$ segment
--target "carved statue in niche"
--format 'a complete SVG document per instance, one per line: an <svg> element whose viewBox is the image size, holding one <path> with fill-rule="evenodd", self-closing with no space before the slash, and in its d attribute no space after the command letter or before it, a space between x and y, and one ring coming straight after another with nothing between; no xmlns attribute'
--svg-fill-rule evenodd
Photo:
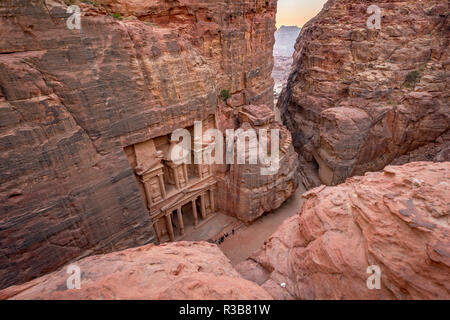
<svg viewBox="0 0 450 320"><path fill-rule="evenodd" d="M154 158L149 160L149 162L145 163L138 163L138 164L135 169L136 174L140 176L143 176L154 168L161 165L162 163L163 155L162 151L155 151L155 153Z"/></svg>
<svg viewBox="0 0 450 320"><path fill-rule="evenodd" d="M194 159L200 160L201 158L201 163L195 165L196 173L200 179L206 178L212 175L212 165L210 164L212 161L211 159L212 153L215 147L215 143L210 141L203 141L197 137L194 138L194 147L191 152L194 154ZM207 158L204 158L206 154Z"/></svg>
<svg viewBox="0 0 450 320"><path fill-rule="evenodd" d="M206 192L204 195L205 207L206 213L207 215L211 213L211 206L210 201L209 192Z"/></svg>
<svg viewBox="0 0 450 320"><path fill-rule="evenodd" d="M166 197L166 193L163 176L164 175L162 162L163 156L163 152L156 149L153 140L149 140L149 141L135 145L136 163L135 172L140 178L144 186L148 205L149 206L162 200Z"/></svg>

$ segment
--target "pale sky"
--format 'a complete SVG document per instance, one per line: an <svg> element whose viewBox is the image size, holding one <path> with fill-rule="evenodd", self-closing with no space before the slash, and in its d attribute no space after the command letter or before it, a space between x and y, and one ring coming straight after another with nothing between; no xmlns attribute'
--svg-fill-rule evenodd
<svg viewBox="0 0 450 320"><path fill-rule="evenodd" d="M277 27L278 28L283 25L290 26L295 25L301 27L308 21L317 15L320 11L327 0L278 0Z"/></svg>

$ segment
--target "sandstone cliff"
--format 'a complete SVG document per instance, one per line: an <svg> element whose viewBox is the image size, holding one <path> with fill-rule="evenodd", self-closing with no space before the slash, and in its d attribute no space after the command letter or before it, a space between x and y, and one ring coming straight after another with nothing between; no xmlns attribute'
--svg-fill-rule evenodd
<svg viewBox="0 0 450 320"><path fill-rule="evenodd" d="M254 283L241 278L217 246L203 242L189 243L185 241L172 244L166 244L158 246L149 245L135 249L130 249L101 256L93 256L75 262L81 273L80 289L67 289L67 279L72 275L67 273L68 267L21 285L10 287L0 292L0 299L14 299L25 300L29 299L58 300L74 299L105 300L129 299L138 300L142 299L187 300L239 300L268 300L273 299L266 291Z"/></svg>
<svg viewBox="0 0 450 320"><path fill-rule="evenodd" d="M415 162L401 166L388 166L380 173L368 173L363 177L349 178L344 184L334 187L320 187L312 190L303 196L308 199L299 215L288 219L266 243L262 249L236 268L244 277L261 285L276 299L450 299L450 163ZM379 266L381 273L380 289L368 290L367 281L372 274L367 272L368 266Z"/></svg>
<svg viewBox="0 0 450 320"><path fill-rule="evenodd" d="M301 169L304 184L309 188L323 183L333 185L343 182L347 177L381 169L395 159L420 147L434 142L450 128L449 82L450 70L449 44L450 32L449 9L447 0L407 1L386 1L379 3L349 0L330 0L317 17L305 25L297 41L293 68L286 88L280 97L279 104L285 123L293 134L295 145L301 156ZM370 16L367 12L369 4L377 4L381 10L381 29L368 29L366 23Z"/></svg>
<svg viewBox="0 0 450 320"><path fill-rule="evenodd" d="M149 213L123 148L164 135L193 124L194 120L203 120L216 113L219 92L224 89L230 90L234 107L253 103L273 105L273 82L270 77L273 62L272 49L274 40L276 1L161 1L86 1L12 0L0 2L0 216L0 288L25 281L53 270L70 260L85 255L112 251L153 242L155 238ZM81 9L81 30L67 28L67 4L77 3Z"/></svg>

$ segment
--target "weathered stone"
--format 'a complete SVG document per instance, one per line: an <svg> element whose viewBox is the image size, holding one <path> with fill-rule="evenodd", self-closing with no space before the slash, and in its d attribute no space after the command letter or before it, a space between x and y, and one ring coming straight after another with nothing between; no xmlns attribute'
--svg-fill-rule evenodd
<svg viewBox="0 0 450 320"><path fill-rule="evenodd" d="M345 183L335 187L321 186L303 195L307 200L299 215L287 220L267 242L262 249L236 268L244 277L259 284L277 299L450 299L450 293L450 163L415 162L401 166L387 166L383 172L369 173L362 177L349 178ZM374 273L366 271L372 265L381 269L380 288L369 289L366 282ZM280 283L286 284L284 289Z"/></svg>
<svg viewBox="0 0 450 320"><path fill-rule="evenodd" d="M244 106L240 112L239 110L239 117L240 123L246 122L250 123L254 127L262 127L266 125L269 125L275 121L275 117L274 113L271 109L266 106L258 106L251 105L247 106Z"/></svg>
<svg viewBox="0 0 450 320"><path fill-rule="evenodd" d="M400 165L411 162L424 161L442 162L446 162L450 161L450 131L448 131L438 138L435 143L430 143L424 146L418 148L406 154L395 159L392 163L392 165Z"/></svg>
<svg viewBox="0 0 450 320"><path fill-rule="evenodd" d="M291 135L287 128L275 121L273 111L266 106L249 105L241 108L239 112L240 127L241 131L237 135L234 147L235 162L229 165L229 172L223 177L219 177L218 183L219 189L225 191L218 194L220 210L245 222L252 222L265 213L278 209L286 200L292 196L298 186L298 156L293 147ZM262 130L267 132L267 150L271 155L271 137L273 129L279 131L279 164L272 167L276 169L272 174L262 174L261 170L269 169L274 162L264 164L259 157ZM239 163L237 157L238 143L240 135L245 144L245 164ZM246 132L256 132L256 137L246 136ZM251 163L252 156L258 157L256 163Z"/></svg>

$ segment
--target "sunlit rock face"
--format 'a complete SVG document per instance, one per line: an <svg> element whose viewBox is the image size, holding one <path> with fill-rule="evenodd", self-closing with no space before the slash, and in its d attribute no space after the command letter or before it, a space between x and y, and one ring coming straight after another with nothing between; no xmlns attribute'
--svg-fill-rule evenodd
<svg viewBox="0 0 450 320"><path fill-rule="evenodd" d="M14 0L0 2L0 22L2 33L0 42L0 287L23 282L53 270L74 258L95 253L103 253L148 243L156 239L146 203L142 196L124 149L160 136L169 135L176 129L192 126L195 120L204 120L215 115L221 90L229 90L235 107L251 103L273 105L273 81L270 76L273 63L272 49L274 40L276 1L111 1L97 1L96 6L75 1L81 9L81 30L67 28L67 6L64 1L40 1Z"/></svg>
<svg viewBox="0 0 450 320"><path fill-rule="evenodd" d="M285 221L258 252L235 267L246 279L257 282L276 299L450 299L450 207L448 199L450 192L450 163L414 162L401 166L387 166L383 172L369 173L362 177L352 177L342 184L335 187L320 186L303 195L306 202L299 214Z"/></svg>
<svg viewBox="0 0 450 320"><path fill-rule="evenodd" d="M180 242L158 246L149 245L134 249L130 249L113 253L88 257L76 262L76 270L80 271L80 281L68 277L67 269L76 277L75 265L68 265L59 270L21 285L10 287L0 292L0 299L11 299L26 300L30 299L55 300L150 300L271 300L272 298L266 291L251 281L243 279L216 245L204 242ZM67 286L68 281L73 288Z"/></svg>
<svg viewBox="0 0 450 320"><path fill-rule="evenodd" d="M444 0L416 1L392 1L379 3L381 29L368 29L367 22L373 14L366 12L370 4L366 1L329 0L317 17L304 26L297 42L293 68L286 88L281 95L279 103L284 122L292 132L295 145L301 157L301 171L304 183L309 189L322 183L333 185L343 182L347 177L381 169L394 160L420 147L434 142L450 128L449 87L449 51L448 47L449 13L448 2ZM445 147L435 150L441 152ZM430 155L431 161L436 155Z"/></svg>

